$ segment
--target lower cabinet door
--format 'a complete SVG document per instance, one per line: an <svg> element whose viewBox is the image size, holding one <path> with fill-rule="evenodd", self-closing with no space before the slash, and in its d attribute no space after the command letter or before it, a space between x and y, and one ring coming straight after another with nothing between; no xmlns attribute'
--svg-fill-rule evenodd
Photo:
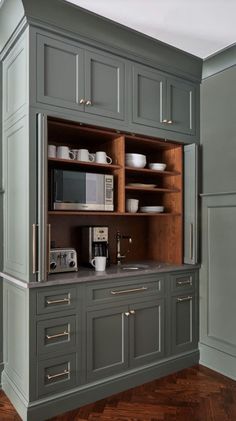
<svg viewBox="0 0 236 421"><path fill-rule="evenodd" d="M194 294L188 294L179 296L172 297L172 324L171 337L172 353L177 354L183 352L188 351L197 347L198 339L198 318L196 301L197 299Z"/></svg>
<svg viewBox="0 0 236 421"><path fill-rule="evenodd" d="M130 359L130 366L132 367L149 363L156 361L164 356L164 300L163 299L141 303L136 304L130 307L129 325L130 329L129 337Z"/></svg>
<svg viewBox="0 0 236 421"><path fill-rule="evenodd" d="M107 377L125 370L128 365L128 323L129 317L128 306L123 306L119 307L92 311L88 311L87 316L87 381L91 381L97 379Z"/></svg>

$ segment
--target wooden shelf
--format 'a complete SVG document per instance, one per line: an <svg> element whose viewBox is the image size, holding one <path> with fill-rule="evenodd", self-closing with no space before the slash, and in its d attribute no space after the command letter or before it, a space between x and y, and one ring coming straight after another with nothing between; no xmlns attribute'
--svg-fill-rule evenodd
<svg viewBox="0 0 236 421"><path fill-rule="evenodd" d="M122 212L92 211L86 211L88 212L80 211L50 211L49 210L48 215L55 216L69 216L73 215L80 216L137 216L135 217L143 216L150 217L148 216L163 217L178 217L182 216L181 213L144 213L138 212L136 213Z"/></svg>
<svg viewBox="0 0 236 421"><path fill-rule="evenodd" d="M125 186L125 189L128 191L135 191L155 193L176 193L180 192L180 189L176 189L160 188L154 187L156 188L143 187Z"/></svg>
<svg viewBox="0 0 236 421"><path fill-rule="evenodd" d="M177 171L161 171L153 170L146 168L141 168L125 167L125 170L126 172L132 174L130 173L144 175L167 176L176 176L181 175L181 173Z"/></svg>
<svg viewBox="0 0 236 421"><path fill-rule="evenodd" d="M121 166L120 165L110 164L103 164L91 162L85 162L81 161L64 159L54 158L49 158L48 161L49 163L56 164L62 164L75 165L82 168L88 167L89 168L94 168L110 170L116 170L121 168Z"/></svg>

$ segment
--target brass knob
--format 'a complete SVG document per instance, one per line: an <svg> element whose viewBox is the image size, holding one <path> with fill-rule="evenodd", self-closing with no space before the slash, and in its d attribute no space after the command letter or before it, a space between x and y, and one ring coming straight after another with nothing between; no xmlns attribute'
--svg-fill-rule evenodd
<svg viewBox="0 0 236 421"><path fill-rule="evenodd" d="M173 121L172 120L168 120L167 123L168 124L173 124Z"/></svg>
<svg viewBox="0 0 236 421"><path fill-rule="evenodd" d="M163 123L167 123L169 121L167 119L163 119L162 122Z"/></svg>
<svg viewBox="0 0 236 421"><path fill-rule="evenodd" d="M124 313L127 317L131 314L129 312L126 312Z"/></svg>
<svg viewBox="0 0 236 421"><path fill-rule="evenodd" d="M87 100L85 104L87 106L91 106L92 104L91 100Z"/></svg>
<svg viewBox="0 0 236 421"><path fill-rule="evenodd" d="M80 104L82 105L86 103L85 99L81 98L83 99L80 99Z"/></svg>
<svg viewBox="0 0 236 421"><path fill-rule="evenodd" d="M130 314L133 315L135 314L135 310L130 310Z"/></svg>

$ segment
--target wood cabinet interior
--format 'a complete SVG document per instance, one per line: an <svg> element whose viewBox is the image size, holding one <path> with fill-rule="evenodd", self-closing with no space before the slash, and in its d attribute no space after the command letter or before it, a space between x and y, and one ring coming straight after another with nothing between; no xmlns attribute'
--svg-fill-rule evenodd
<svg viewBox="0 0 236 421"><path fill-rule="evenodd" d="M66 168L80 171L110 173L114 174L115 212L53 211L49 209L48 218L52 231L52 238L55 242L57 247L73 247L77 249L79 261L80 239L79 227L85 225L108 225L111 260L114 264L116 250L115 237L118 230L123 234L132 236L133 242L125 261L145 260L149 259L171 263L181 264L183 257L183 149L182 145L157 139L122 134L114 131L81 125L77 123L52 118L48 118L48 143L56 145L66 145L73 149L86 148L91 153L98 151L105 151L112 159L112 164L83 163L77 161L52 158L48 160L49 168ZM140 206L149 205L164 205L164 213L156 214L147 214L139 212L132 214L126 212L125 203L127 198L138 198ZM126 152L141 153L147 156L147 165L145 169L125 167L125 156ZM157 171L151 170L147 167L150 162L160 162L168 164L165 171ZM130 183L152 184L156 187L149 188L142 186L129 186ZM123 249L128 247L124 242Z"/></svg>

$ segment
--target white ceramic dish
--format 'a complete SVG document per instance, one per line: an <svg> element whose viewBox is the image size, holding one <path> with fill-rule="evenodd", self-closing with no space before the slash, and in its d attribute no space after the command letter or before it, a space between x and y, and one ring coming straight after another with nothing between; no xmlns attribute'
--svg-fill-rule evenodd
<svg viewBox="0 0 236 421"><path fill-rule="evenodd" d="M141 154L131 153L126 153L125 156L125 160L126 166L129 166L135 168L144 168L146 164L146 156Z"/></svg>
<svg viewBox="0 0 236 421"><path fill-rule="evenodd" d="M145 159L146 161L146 155L134 153L126 153L125 156L127 159Z"/></svg>
<svg viewBox="0 0 236 421"><path fill-rule="evenodd" d="M147 213L160 213L164 212L164 206L142 206L144 207L140 207L140 212Z"/></svg>
<svg viewBox="0 0 236 421"><path fill-rule="evenodd" d="M144 168L146 165L146 161L140 161L130 160L126 160L125 162L126 166L134 168Z"/></svg>
<svg viewBox="0 0 236 421"><path fill-rule="evenodd" d="M149 166L150 169L160 171L164 171L166 168L166 164L162 163L150 163Z"/></svg>

